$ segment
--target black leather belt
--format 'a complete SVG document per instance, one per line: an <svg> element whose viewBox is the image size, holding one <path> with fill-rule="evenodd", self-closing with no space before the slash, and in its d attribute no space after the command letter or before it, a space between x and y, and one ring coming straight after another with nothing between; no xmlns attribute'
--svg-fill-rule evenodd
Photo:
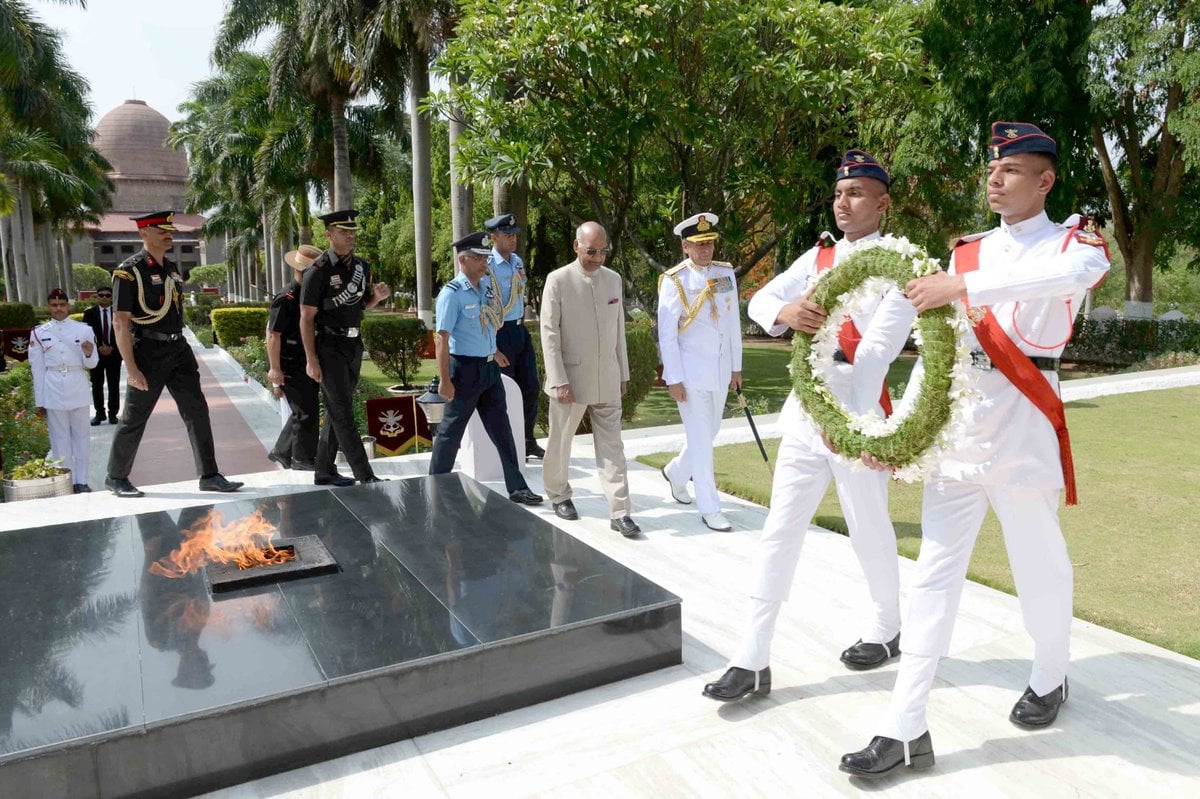
<svg viewBox="0 0 1200 799"><path fill-rule="evenodd" d="M349 338L358 338L360 329L357 327L341 328L326 326L322 326L322 331L328 334Z"/></svg>
<svg viewBox="0 0 1200 799"><path fill-rule="evenodd" d="M452 353L450 357L460 361L473 362L490 362L494 360L494 355L482 356L470 356L454 354Z"/></svg>
<svg viewBox="0 0 1200 799"><path fill-rule="evenodd" d="M507 326L511 325L516 326L521 325L523 320L519 319L512 320L508 320L503 322L503 326Z"/></svg>
<svg viewBox="0 0 1200 799"><path fill-rule="evenodd" d="M1027 356L1032 363L1040 370L1047 371L1058 371L1062 359L1036 356ZM985 371L991 371L997 368L985 351L972 351L971 356L972 366Z"/></svg>
<svg viewBox="0 0 1200 799"><path fill-rule="evenodd" d="M165 333L153 330L136 330L134 333L134 339L143 338L151 340L166 342L177 341L183 339L183 332Z"/></svg>

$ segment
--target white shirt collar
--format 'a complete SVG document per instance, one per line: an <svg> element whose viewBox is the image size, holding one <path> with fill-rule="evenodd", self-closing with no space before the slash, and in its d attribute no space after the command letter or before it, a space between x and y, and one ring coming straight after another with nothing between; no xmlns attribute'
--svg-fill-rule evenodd
<svg viewBox="0 0 1200 799"><path fill-rule="evenodd" d="M876 231L853 241L851 241L843 237L837 243L842 246L848 248L853 249L866 242L881 238L882 236L881 232L877 230Z"/></svg>
<svg viewBox="0 0 1200 799"><path fill-rule="evenodd" d="M1038 215L1011 225L1001 220L1001 230L1014 238L1029 236L1039 233L1052 224L1046 212L1042 211Z"/></svg>

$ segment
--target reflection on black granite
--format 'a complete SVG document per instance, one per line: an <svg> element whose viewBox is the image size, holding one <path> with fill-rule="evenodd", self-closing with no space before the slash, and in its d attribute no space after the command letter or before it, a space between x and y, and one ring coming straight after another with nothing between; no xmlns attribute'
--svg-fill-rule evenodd
<svg viewBox="0 0 1200 799"><path fill-rule="evenodd" d="M648 606L677 600L674 596L497 493L458 473L349 488L334 495L374 531L381 544L408 568L453 613L455 635L489 642L581 621L623 614Z"/></svg>
<svg viewBox="0 0 1200 799"><path fill-rule="evenodd" d="M257 595L232 593L218 603L212 601L200 571L177 578L164 576L150 567L176 549L184 540L184 532L208 513L208 506L179 510L177 520L168 512L141 514L134 521L143 551L137 582L143 621L142 675L147 722L293 689L321 681L323 677L277 587ZM258 510L253 503L223 503L218 510L226 521ZM264 507L264 514L276 510L272 501Z"/></svg>
<svg viewBox="0 0 1200 799"><path fill-rule="evenodd" d="M290 530L290 535L317 534L339 563L341 573L281 584L282 591L327 677L336 677L448 652L480 642L472 636L453 635L447 611L391 553L379 549L371 530L361 524L328 492L315 492L280 498L297 527ZM376 528L397 526L397 516L386 512L371 525Z"/></svg>
<svg viewBox="0 0 1200 799"><path fill-rule="evenodd" d="M128 621L135 602L128 577L129 533L125 519L116 519L0 534L0 687L0 754L24 750L38 745L118 729L141 720L135 653L124 659L122 655L133 649Z"/></svg>

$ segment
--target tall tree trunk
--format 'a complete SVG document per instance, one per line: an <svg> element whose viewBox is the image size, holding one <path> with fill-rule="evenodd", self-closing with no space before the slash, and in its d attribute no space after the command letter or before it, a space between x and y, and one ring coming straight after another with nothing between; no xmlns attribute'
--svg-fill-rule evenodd
<svg viewBox="0 0 1200 799"><path fill-rule="evenodd" d="M331 100L331 112L333 132L334 174L333 210L342 210L352 208L354 200L351 178L351 167L344 99L335 95Z"/></svg>
<svg viewBox="0 0 1200 799"><path fill-rule="evenodd" d="M418 316L430 330L433 326L431 239L431 147L429 118L418 108L429 93L429 55L413 35L409 43L410 61L409 108L412 148L415 257L417 282L416 292Z"/></svg>
<svg viewBox="0 0 1200 799"><path fill-rule="evenodd" d="M280 290L289 285L292 279L292 270L284 258L287 252L292 249L293 232L290 223L283 226L281 233L281 241L279 245L279 260Z"/></svg>
<svg viewBox="0 0 1200 799"><path fill-rule="evenodd" d="M296 203L298 215L299 231L299 243L312 245L312 235L311 218L307 193L306 191L301 191L296 199Z"/></svg>
<svg viewBox="0 0 1200 799"><path fill-rule="evenodd" d="M58 237L57 241L60 269L68 293L74 298L77 294L71 261L70 252L70 245L67 232Z"/></svg>
<svg viewBox="0 0 1200 799"><path fill-rule="evenodd" d="M12 254L10 222L12 215L0 217L0 277L3 277L5 292L5 301L11 302L16 300L15 273L12 267Z"/></svg>
<svg viewBox="0 0 1200 799"><path fill-rule="evenodd" d="M456 160L458 149L458 138L466 128L461 109L452 107L448 126L450 173L451 182L450 191L450 198L452 218L452 240L457 240L474 230L473 211L474 200L472 187L461 182Z"/></svg>
<svg viewBox="0 0 1200 799"><path fill-rule="evenodd" d="M275 256L276 252L274 238L272 234L272 225L264 204L262 208L261 224L262 229L264 280L263 291L268 296L273 296L276 291L275 281L277 273L275 262Z"/></svg>
<svg viewBox="0 0 1200 799"><path fill-rule="evenodd" d="M14 248L14 259L16 271L18 297L20 301L33 303L35 288L30 255L31 251L32 225L27 223L30 212L27 192L23 184L17 181L17 200L12 228Z"/></svg>
<svg viewBox="0 0 1200 799"><path fill-rule="evenodd" d="M21 193L22 211L22 220L26 257L27 279L29 291L29 297L26 301L36 305L45 304L47 291L46 281L39 244L33 219L31 195L27 189Z"/></svg>

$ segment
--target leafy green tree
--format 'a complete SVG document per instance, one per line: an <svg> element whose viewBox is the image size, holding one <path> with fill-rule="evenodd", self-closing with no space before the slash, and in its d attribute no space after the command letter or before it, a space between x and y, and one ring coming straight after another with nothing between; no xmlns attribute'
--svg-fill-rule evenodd
<svg viewBox="0 0 1200 799"><path fill-rule="evenodd" d="M574 223L592 217L606 226L616 249L615 266L648 291L654 275L680 257L671 227L683 214L705 209L721 214L726 253L744 273L825 203L828 178L839 151L856 136L859 122L890 94L917 91L922 62L909 8L865 9L806 0L670 0L654 4L629 0L600 3L467 0L461 4L457 34L435 64L442 74L466 76L464 83L435 95L435 110L463 109L469 126L458 141L460 163L473 184L497 179L510 184L527 181L532 196Z"/></svg>
<svg viewBox="0 0 1200 799"><path fill-rule="evenodd" d="M1126 266L1125 298L1127 314L1148 315L1152 308L1154 264L1168 265L1178 249L1200 245L1200 195L1194 177L1200 165L1200 51L1200 6L1184 0L1128 0L1098 4L1092 37L1088 87L1092 97L1091 138L1100 162L1112 217L1114 237Z"/></svg>

